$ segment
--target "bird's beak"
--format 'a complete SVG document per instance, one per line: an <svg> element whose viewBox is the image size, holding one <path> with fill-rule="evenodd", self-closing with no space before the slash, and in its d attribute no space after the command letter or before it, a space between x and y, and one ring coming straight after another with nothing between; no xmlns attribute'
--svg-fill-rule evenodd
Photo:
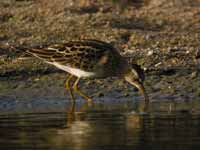
<svg viewBox="0 0 200 150"><path fill-rule="evenodd" d="M137 88L138 88L140 92L144 95L146 105L147 104L149 104L149 98L148 94L147 94L142 82L136 80L134 81L129 81L129 83L133 85Z"/></svg>

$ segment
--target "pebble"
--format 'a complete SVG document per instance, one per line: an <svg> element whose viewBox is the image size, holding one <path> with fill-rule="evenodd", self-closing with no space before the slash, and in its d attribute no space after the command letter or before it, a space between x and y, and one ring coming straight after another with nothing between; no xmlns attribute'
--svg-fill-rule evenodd
<svg viewBox="0 0 200 150"><path fill-rule="evenodd" d="M196 78L198 76L198 72L197 71L193 71L195 72L192 72L190 76L192 77L190 78Z"/></svg>
<svg viewBox="0 0 200 150"><path fill-rule="evenodd" d="M155 67L157 67L161 65L163 63L161 62L160 62L156 64L155 63Z"/></svg>
<svg viewBox="0 0 200 150"><path fill-rule="evenodd" d="M154 51L153 53L153 50L149 50L151 51L148 51L147 56L149 56L153 55Z"/></svg>

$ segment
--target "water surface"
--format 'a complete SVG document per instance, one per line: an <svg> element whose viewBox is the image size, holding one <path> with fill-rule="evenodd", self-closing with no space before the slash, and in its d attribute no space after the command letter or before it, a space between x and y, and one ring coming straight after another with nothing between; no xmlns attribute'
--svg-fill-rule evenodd
<svg viewBox="0 0 200 150"><path fill-rule="evenodd" d="M0 115L0 149L5 150L9 149L26 150L32 149L51 150L129 150L151 150L149 149L158 150L164 149L175 150L179 149L182 150L190 150L200 149L200 114L185 110L171 111L164 111L152 110L148 113L142 113L138 111L133 111L136 106L134 103L125 102L111 105L100 103L102 104L96 104L92 107L88 107L84 104L76 108L76 112L72 114L67 111L53 112L48 112L38 113L34 112L12 113L4 113ZM156 107L157 107L162 104L157 104Z"/></svg>

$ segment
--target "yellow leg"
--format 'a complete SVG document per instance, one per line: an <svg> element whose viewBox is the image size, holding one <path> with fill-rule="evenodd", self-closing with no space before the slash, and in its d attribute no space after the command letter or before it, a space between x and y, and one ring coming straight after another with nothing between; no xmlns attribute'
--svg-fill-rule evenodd
<svg viewBox="0 0 200 150"><path fill-rule="evenodd" d="M75 92L76 92L80 95L85 99L87 100L88 104L92 104L92 99L85 94L81 91L79 90L78 85L80 78L77 78L77 79L74 84L73 87Z"/></svg>
<svg viewBox="0 0 200 150"><path fill-rule="evenodd" d="M73 75L69 75L69 76L66 81L66 90L68 90L70 95L71 105L71 107L70 110L71 108L70 112L74 112L75 106L75 101L73 93L71 87L70 81L73 77Z"/></svg>

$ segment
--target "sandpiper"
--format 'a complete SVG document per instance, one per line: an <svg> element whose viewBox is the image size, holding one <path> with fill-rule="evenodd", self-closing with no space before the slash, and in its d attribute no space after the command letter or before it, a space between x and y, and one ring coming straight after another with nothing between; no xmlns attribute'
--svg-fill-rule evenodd
<svg viewBox="0 0 200 150"><path fill-rule="evenodd" d="M142 69L138 65L134 64L129 64L126 58L122 57L117 50L110 44L102 41L85 39L85 40L72 41L60 44L57 44L41 48L32 48L27 50L28 53L44 61L49 64L51 64L69 73L69 76L66 81L66 89L69 91L71 99L74 104L75 101L73 91L77 93L85 99L90 103L92 99L81 91L78 86L80 79L85 78L105 78L114 76L125 79L127 81L132 85L138 88L140 92L144 95L145 101L147 103L149 103L149 99L147 94L143 85L144 77L144 73ZM72 78L76 78L75 82L71 85Z"/></svg>

